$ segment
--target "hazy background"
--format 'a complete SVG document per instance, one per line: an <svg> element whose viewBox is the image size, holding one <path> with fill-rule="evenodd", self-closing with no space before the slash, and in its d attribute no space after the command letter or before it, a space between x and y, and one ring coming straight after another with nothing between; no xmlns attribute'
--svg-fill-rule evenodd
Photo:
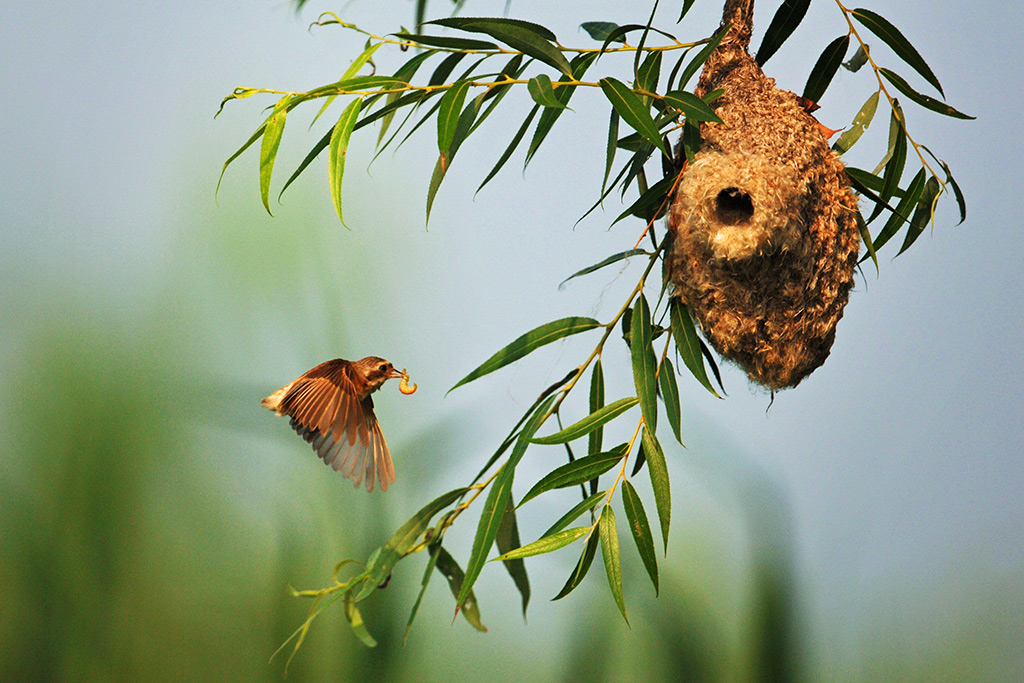
<svg viewBox="0 0 1024 683"><path fill-rule="evenodd" d="M0 678L7 680L281 680L282 661L267 658L301 621L309 604L286 596L286 587L321 588L341 558L363 558L428 499L468 481L540 389L580 362L592 341L575 339L446 396L451 384L521 332L566 314L611 317L639 275L639 263L556 286L567 274L633 245L642 227L636 220L605 230L620 206L571 226L597 197L608 111L597 92L581 91L523 176L520 153L480 195L472 196L530 106L526 93L513 94L459 153L424 229L424 195L437 152L431 123L396 154L387 151L366 171L376 133L357 133L348 156L346 230L335 221L322 159L266 215L258 200L255 149L235 162L214 202L220 165L258 126L271 97L233 102L215 122L217 104L237 85L303 90L338 79L364 41L337 28L306 29L322 9L381 33L412 24L412 2L312 2L298 17L285 2L213 3L189 1L158 6L111 1L96 3L5 3L0 12L0 87L6 98L0 148L0 411ZM805 680L1018 680L1024 678L1024 438L1019 191L1023 13L1017 3L913 2L866 4L900 27L940 77L950 104L979 118L961 123L906 105L911 133L950 163L967 196L970 216L957 228L954 203L944 197L935 229L894 262L889 251L859 278L829 361L797 389L770 398L725 367L726 401L717 401L692 381L681 382L686 450L667 446L674 496L672 539L658 599L623 536L629 630L618 616L599 565L567 600L550 603L577 559L575 550L528 561L535 596L525 625L506 572L489 564L476 587L487 635L450 621L454 601L436 576L405 647L399 644L426 558L410 558L362 611L381 646L367 651L352 637L339 608L322 614L292 666L289 680L396 680L757 679L794 665ZM289 430L259 407L259 398L325 358L381 355L408 369L421 389L409 398L387 386L376 403L396 459L398 481L386 496L359 491L324 468ZM818 0L796 34L766 67L781 87L800 91L821 48L847 29L837 6ZM645 22L647 2L513 3L510 15L547 24L568 45L590 45L580 21ZM845 126L874 87L871 74L840 72L818 117L833 129ZM306 131L314 110L301 108L288 121L272 195L331 121ZM524 540L534 539L575 494L527 506L520 521ZM675 34L697 40L717 27L721 4L701 0ZM632 390L621 348L606 353L610 397ZM872 168L886 132L881 110L853 161ZM447 547L464 564L476 524L476 513L458 520ZM515 493L542 473L556 451L536 448L524 462ZM778 4L760 1L755 19L755 45ZM463 15L501 15L503 2L470 2ZM408 56L380 49L377 61L384 73ZM918 83L881 45L877 57ZM675 4L659 14L666 26L679 15ZM449 13L449 3L433 2L429 14Z"/></svg>

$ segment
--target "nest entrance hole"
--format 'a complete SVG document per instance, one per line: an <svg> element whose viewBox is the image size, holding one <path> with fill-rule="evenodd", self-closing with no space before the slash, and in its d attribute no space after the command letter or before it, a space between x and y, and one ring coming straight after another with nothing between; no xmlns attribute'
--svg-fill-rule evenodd
<svg viewBox="0 0 1024 683"><path fill-rule="evenodd" d="M739 225L749 222L754 214L754 206L750 195L735 187L728 187L719 192L715 200L715 213L719 222L724 225Z"/></svg>

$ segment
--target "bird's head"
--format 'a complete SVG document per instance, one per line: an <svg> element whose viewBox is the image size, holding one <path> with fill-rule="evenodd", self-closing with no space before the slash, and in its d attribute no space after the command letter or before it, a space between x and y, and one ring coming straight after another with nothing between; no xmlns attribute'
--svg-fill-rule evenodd
<svg viewBox="0 0 1024 683"><path fill-rule="evenodd" d="M402 378L402 373L394 369L393 364L381 358L370 356L354 362L354 368L359 375L366 381L370 393L377 390L390 378Z"/></svg>

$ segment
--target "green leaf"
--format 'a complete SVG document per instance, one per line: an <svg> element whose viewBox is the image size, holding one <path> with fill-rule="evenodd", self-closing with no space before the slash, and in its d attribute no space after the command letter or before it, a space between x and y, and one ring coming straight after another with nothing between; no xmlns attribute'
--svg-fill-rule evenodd
<svg viewBox="0 0 1024 683"><path fill-rule="evenodd" d="M464 573L456 561L444 547L439 545L436 557L436 569L446 578L452 595L458 599L464 582ZM464 600L459 601L460 611L468 623L480 632L487 632L487 628L482 623L478 603L474 593L471 589Z"/></svg>
<svg viewBox="0 0 1024 683"><path fill-rule="evenodd" d="M568 104L577 86L571 85L561 85L555 92L555 98L565 107L545 107L542 113L528 149L524 163L524 167L528 164ZM597 57L597 53L583 53L574 58L571 64L573 77L562 76L558 83L567 83L574 79L580 80Z"/></svg>
<svg viewBox="0 0 1024 683"><path fill-rule="evenodd" d="M552 600L558 600L564 597L573 591L581 582L589 570L595 557L599 539L599 534L591 533L583 552L576 566L561 590Z"/></svg>
<svg viewBox="0 0 1024 683"><path fill-rule="evenodd" d="M598 525L602 551L607 577L612 594L619 609L625 621L629 623L625 608L622 584L620 550L614 513L611 505L606 505L603 509Z"/></svg>
<svg viewBox="0 0 1024 683"><path fill-rule="evenodd" d="M852 11L853 17L875 35L888 45L896 55L916 71L940 92L944 95L942 88L937 78L917 51L895 26L879 15L866 9L859 8Z"/></svg>
<svg viewBox="0 0 1024 683"><path fill-rule="evenodd" d="M721 398L709 379L706 371L699 337L689 311L685 304L677 298L673 298L670 303L670 323L674 341L678 352L684 363L694 377L713 395Z"/></svg>
<svg viewBox="0 0 1024 683"><path fill-rule="evenodd" d="M855 73L867 63L869 58L869 48L866 44L861 44L850 59L842 64L842 66L851 72Z"/></svg>
<svg viewBox="0 0 1024 683"><path fill-rule="evenodd" d="M613 78L608 77L600 80L601 87L605 95L623 120L650 142L666 156L671 157L670 153L665 147L660 133L650 113L649 107L644 106L639 97L623 83Z"/></svg>
<svg viewBox="0 0 1024 683"><path fill-rule="evenodd" d="M696 0L683 0L683 3L680 15L676 23L681 22L692 6Z"/></svg>
<svg viewBox="0 0 1024 683"><path fill-rule="evenodd" d="M854 118L851 127L842 134L833 145L832 149L841 155L847 152L860 138L871 122L876 112L879 99L879 91L875 91L865 102Z"/></svg>
<svg viewBox="0 0 1024 683"><path fill-rule="evenodd" d="M806 13L811 0L784 0L774 16L756 53L756 61L759 66L763 66L790 36L799 25Z"/></svg>
<svg viewBox="0 0 1024 683"><path fill-rule="evenodd" d="M903 244L897 256L903 253L915 242L929 222L933 220L935 207L942 189L936 177L930 176L925 184L920 197Z"/></svg>
<svg viewBox="0 0 1024 683"><path fill-rule="evenodd" d="M511 497L509 497L501 520L496 538L496 542L499 553L507 553L521 546L520 538L515 510ZM512 559L506 558L504 565L520 594L524 619L526 614L531 592L529 581L525 566L521 559Z"/></svg>
<svg viewBox="0 0 1024 683"><path fill-rule="evenodd" d="M497 162L477 189L477 193L497 174L511 156L514 151L518 146L523 138L527 129L535 116L540 109L540 105L535 105L532 109L507 147Z"/></svg>
<svg viewBox="0 0 1024 683"><path fill-rule="evenodd" d="M637 71L637 84L638 89L646 91L649 93L657 93L662 60L662 52L650 52Z"/></svg>
<svg viewBox="0 0 1024 683"><path fill-rule="evenodd" d="M619 116L616 110L612 108L610 113L609 124L606 146L606 158L605 169L602 184L602 197L607 187L607 182L614 160L617 149Z"/></svg>
<svg viewBox="0 0 1024 683"><path fill-rule="evenodd" d="M590 527L576 527L547 536L520 548L508 552L494 559L508 561L548 553L562 548L569 545L585 535L590 531Z"/></svg>
<svg viewBox="0 0 1024 683"><path fill-rule="evenodd" d="M659 575L653 538L649 523L640 498L635 489L628 480L623 480L622 485L622 500L627 519L641 559L655 588L656 596L659 592Z"/></svg>
<svg viewBox="0 0 1024 683"><path fill-rule="evenodd" d="M856 211L855 216L860 234L867 250L867 254L871 259L876 268L876 275L879 274L879 266L877 258L876 250L867 225L860 211Z"/></svg>
<svg viewBox="0 0 1024 683"><path fill-rule="evenodd" d="M658 376L658 380L668 419L674 435L682 446L681 433L681 407L675 373L670 360L666 357L662 360Z"/></svg>
<svg viewBox="0 0 1024 683"><path fill-rule="evenodd" d="M456 602L461 605L469 593L481 571L490 549L494 543L510 495L516 467L524 454L533 435L547 416L555 396L549 396L537 409L527 422L515 444L509 458L495 477L483 508L466 570L466 577Z"/></svg>
<svg viewBox="0 0 1024 683"><path fill-rule="evenodd" d="M903 125L902 111L894 106L890 121L890 145L889 158L885 163L883 177L883 186L879 193L880 202L887 202L893 197L901 179L905 165L907 153L907 144L906 133ZM882 212L882 206L877 204L866 222L870 223Z"/></svg>
<svg viewBox="0 0 1024 683"><path fill-rule="evenodd" d="M467 80L461 80L454 83L451 87L442 97L437 119L438 135L437 133L438 148L441 155L446 158L448 154L455 136L456 129L471 82Z"/></svg>
<svg viewBox="0 0 1024 683"><path fill-rule="evenodd" d="M621 462L626 453L627 444L623 444L609 451L582 457L558 467L546 475L531 488L516 507L520 507L529 501L543 493L554 489L571 487L586 482L603 474L613 468L616 464Z"/></svg>
<svg viewBox="0 0 1024 683"><path fill-rule="evenodd" d="M368 631L362 618L361 614L355 604L356 601L353 596L351 591L346 591L344 600L345 608L345 616L353 632L361 642L368 647L375 647L377 642Z"/></svg>
<svg viewBox="0 0 1024 683"><path fill-rule="evenodd" d="M614 254L604 259L598 263L587 267L580 270L571 275L559 284L560 290L565 283L574 278L594 272L609 265L634 256L641 255L650 255L650 253L642 249L632 249Z"/></svg>
<svg viewBox="0 0 1024 683"><path fill-rule="evenodd" d="M685 88L689 81L703 65L731 28L731 24L721 28L687 65L680 76L676 86L679 88Z"/></svg>
<svg viewBox="0 0 1024 683"><path fill-rule="evenodd" d="M645 424L651 429L656 428L657 414L656 383L656 362L652 346L652 333L650 311L645 297L642 292L634 306L630 330L631 342L630 346L634 381Z"/></svg>
<svg viewBox="0 0 1024 683"><path fill-rule="evenodd" d="M976 117L964 114L951 106L934 98L922 94L913 89L903 78L888 69L880 68L879 72L902 93L918 104L930 110L949 117L973 121Z"/></svg>
<svg viewBox="0 0 1024 683"><path fill-rule="evenodd" d="M670 193L676 181L676 176L670 175L663 178L643 192L639 198L625 210L617 216L612 225L631 215L640 218L648 223L663 216L670 205Z"/></svg>
<svg viewBox="0 0 1024 683"><path fill-rule="evenodd" d="M354 98L342 113L333 129L330 142L328 174L331 197L340 221L344 225L342 202L342 186L347 150L350 138L361 108L362 102L361 98Z"/></svg>
<svg viewBox="0 0 1024 683"><path fill-rule="evenodd" d="M938 160L946 176L946 182L952 187L957 203L960 214L960 218L958 225L963 223L967 216L965 198L959 185L954 178L947 163Z"/></svg>
<svg viewBox="0 0 1024 683"><path fill-rule="evenodd" d="M527 86L529 94L536 103L544 107L549 107L559 109L567 109L566 105L559 101L555 94L551 80L546 74L541 74L529 80Z"/></svg>
<svg viewBox="0 0 1024 683"><path fill-rule="evenodd" d="M572 74L570 65L560 50L552 44L557 37L545 27L527 21L501 18L469 18L453 17L431 21L426 24L434 24L471 32L486 34L525 54L549 65L568 75Z"/></svg>
<svg viewBox="0 0 1024 683"><path fill-rule="evenodd" d="M589 409L592 414L605 406L605 389L603 369L601 359L597 358L593 368L591 382L589 392ZM588 449L589 454L597 453L601 451L603 439L603 426L600 426L589 433Z"/></svg>
<svg viewBox="0 0 1024 683"><path fill-rule="evenodd" d="M670 524L671 510L671 496L669 476L666 461L660 445L653 431L645 427L642 436L642 443L653 490L666 554Z"/></svg>
<svg viewBox="0 0 1024 683"><path fill-rule="evenodd" d="M449 392L460 386L479 378L518 360L541 347L568 336L581 333L602 326L597 320L585 317L566 317L540 326L522 335L492 356L452 387Z"/></svg>
<svg viewBox="0 0 1024 683"><path fill-rule="evenodd" d="M428 559L421 582L421 586L416 599L410 612L403 638L403 646L409 634L426 590L437 564L438 557L441 547L441 539L438 538L428 546Z"/></svg>
<svg viewBox="0 0 1024 683"><path fill-rule="evenodd" d="M475 50L496 50L499 46L490 42L456 37L436 36L401 32L394 35L401 40L412 42L426 46L470 51Z"/></svg>
<svg viewBox="0 0 1024 683"><path fill-rule="evenodd" d="M850 42L850 35L846 34L835 39L825 48L812 69L805 86L803 93L803 97L814 102L818 102L824 94L842 63Z"/></svg>
<svg viewBox="0 0 1024 683"><path fill-rule="evenodd" d="M274 165L285 125L288 106L291 100L291 95L286 95L279 100L274 109L265 122L260 154L259 173L260 194L264 206L268 213L272 215L269 205L269 189Z"/></svg>
<svg viewBox="0 0 1024 683"><path fill-rule="evenodd" d="M613 36L619 25L612 22L591 21L582 23L580 27L587 32L589 36L595 40L600 41L606 40L609 36ZM614 42L625 43L625 40L621 38L613 38Z"/></svg>
<svg viewBox="0 0 1024 683"><path fill-rule="evenodd" d="M549 536L562 530L567 526L578 518L585 511L593 509L601 499L607 495L607 491L595 492L575 506L565 514L548 529L544 533L542 537Z"/></svg>
<svg viewBox="0 0 1024 683"><path fill-rule="evenodd" d="M436 498L421 509L399 528L387 543L379 549L374 560L367 565L367 577L360 590L354 597L357 602L363 600L377 588L391 572L396 563L405 556L414 545L418 543L433 516L456 500L469 490L468 486L450 491Z"/></svg>
<svg viewBox="0 0 1024 683"><path fill-rule="evenodd" d="M910 209L917 204L925 185L925 171L922 167L918 172L907 188L903 197L892 213L883 228L875 238L873 242L876 252L897 233L904 223L910 222Z"/></svg>
<svg viewBox="0 0 1024 683"><path fill-rule="evenodd" d="M666 104L681 111L689 120L698 121L708 121L718 123L722 123L721 119L709 105L692 93L682 90L675 90L664 95L664 100Z"/></svg>
<svg viewBox="0 0 1024 683"><path fill-rule="evenodd" d="M533 443L548 445L567 443L588 434L627 411L638 403L638 399L634 397L626 397L618 400L599 409L595 412L568 427L548 436L534 438Z"/></svg>

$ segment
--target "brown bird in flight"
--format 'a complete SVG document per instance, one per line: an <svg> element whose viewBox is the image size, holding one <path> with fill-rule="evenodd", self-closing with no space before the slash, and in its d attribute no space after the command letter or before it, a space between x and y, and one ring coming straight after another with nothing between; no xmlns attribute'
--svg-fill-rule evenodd
<svg viewBox="0 0 1024 683"><path fill-rule="evenodd" d="M322 363L262 400L261 405L279 414L290 416L290 426L311 445L323 461L359 487L365 478L366 489L372 492L377 478L383 491L396 480L390 452L374 412L371 394L392 378L402 378L401 389L403 393L412 393L416 387L408 388L407 375L394 369L391 363L381 358L372 356L356 361L336 359Z"/></svg>

